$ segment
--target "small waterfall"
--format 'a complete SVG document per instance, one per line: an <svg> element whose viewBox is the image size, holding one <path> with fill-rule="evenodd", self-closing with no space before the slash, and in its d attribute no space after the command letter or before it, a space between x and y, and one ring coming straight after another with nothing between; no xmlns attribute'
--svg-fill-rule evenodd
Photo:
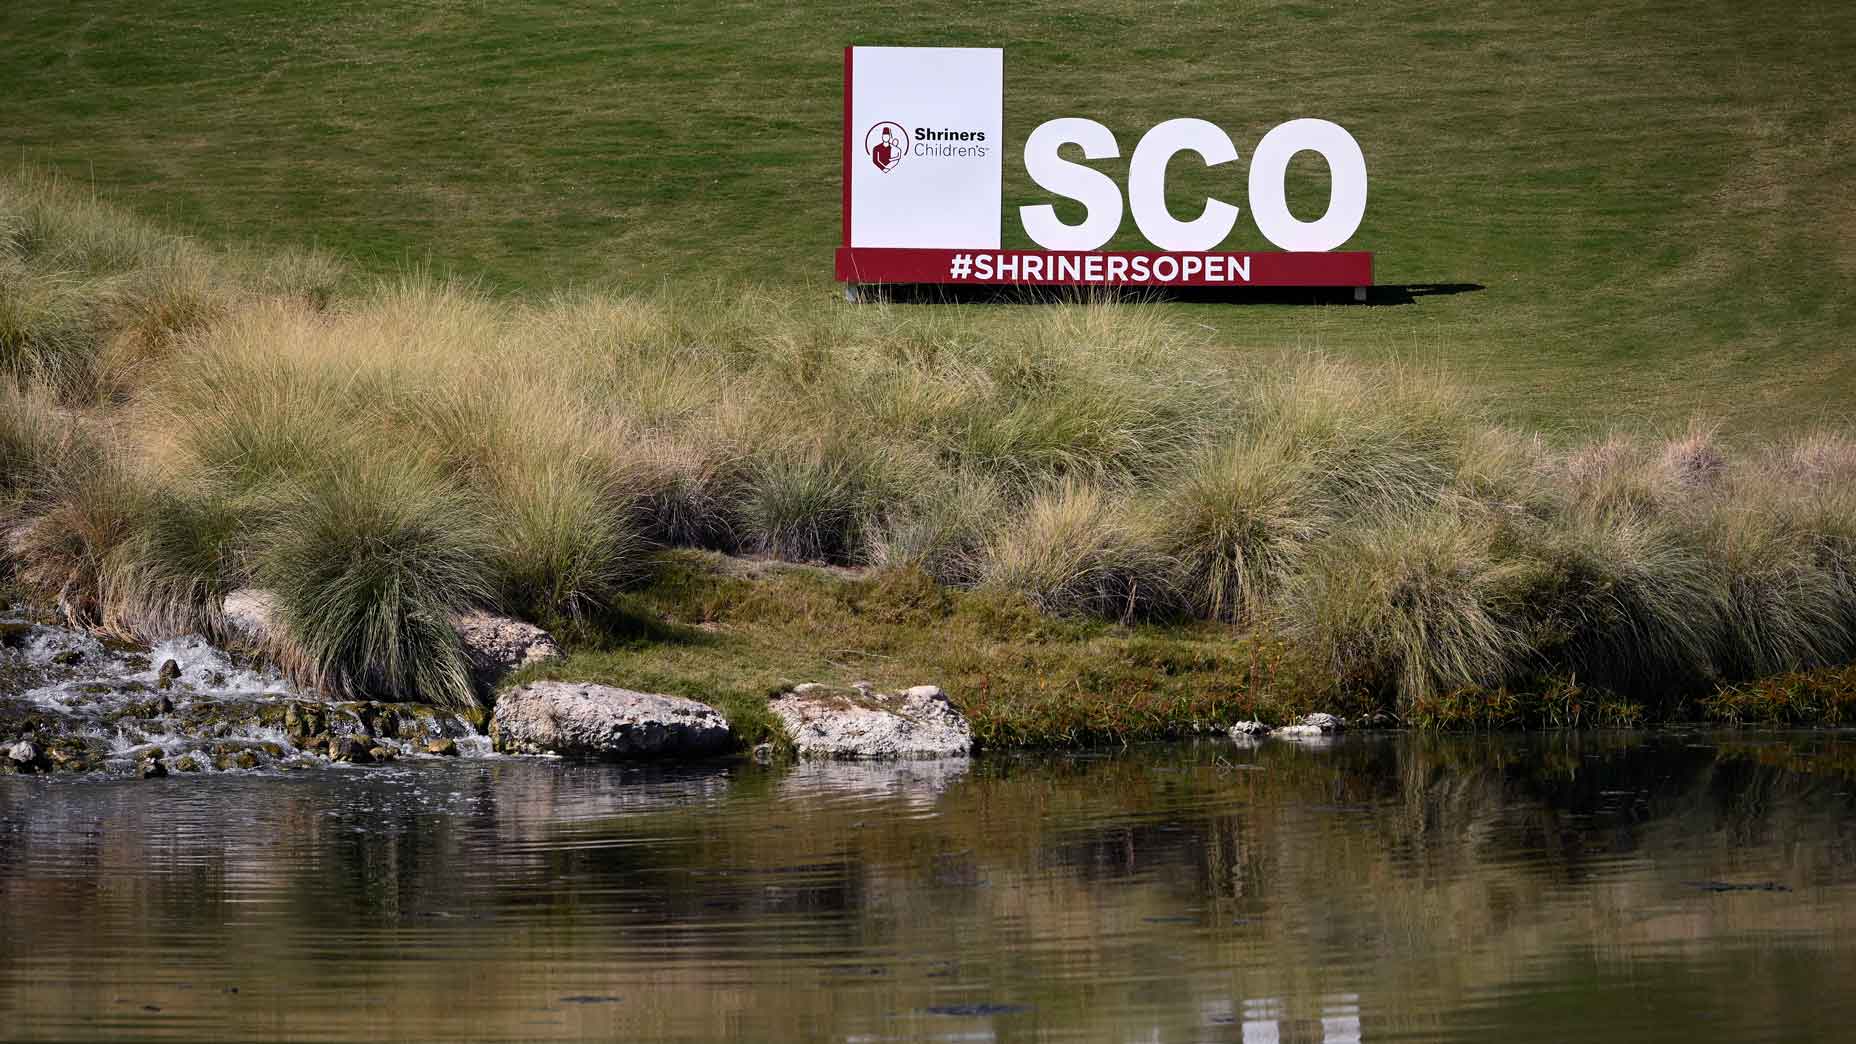
<svg viewBox="0 0 1856 1044"><path fill-rule="evenodd" d="M103 642L91 635L30 620L17 610L0 609L0 771L102 771L118 775L289 770L327 764L333 759L372 761L443 756L492 757L489 740L460 716L421 704L331 699L299 690L274 668L220 649L196 634L172 638L145 648ZM8 758L21 740L37 755L27 763Z"/></svg>

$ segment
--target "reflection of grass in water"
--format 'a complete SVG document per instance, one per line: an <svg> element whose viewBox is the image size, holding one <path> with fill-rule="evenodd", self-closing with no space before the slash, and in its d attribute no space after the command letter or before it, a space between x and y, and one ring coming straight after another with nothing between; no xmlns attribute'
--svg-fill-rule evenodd
<svg viewBox="0 0 1856 1044"><path fill-rule="evenodd" d="M1434 1035L1439 1012L1555 981L1567 990L1640 983L1667 964L1693 975L1732 974L1737 1010L1779 1024L1848 967L1841 953L1813 949L1856 928L1856 915L1810 887L1843 879L1835 825L1851 808L1840 783L1681 745L1724 738L1597 734L1542 737L1416 737L1314 749L1275 743L1246 755L1212 742L1098 758L985 759L928 805L934 815L895 814L910 794L788 793L777 770L722 771L653 809L624 800L650 783L591 767L507 764L466 789L469 807L494 810L501 844L485 844L483 824L392 804L330 820L319 801L292 799L278 823L301 838L334 837L313 868L292 861L300 847L216 846L227 872L272 889L257 924L313 925L322 940L389 926L472 947L473 1016L481 1027L519 1018L497 1001L525 997L544 966L562 985L549 996L625 994L647 979L658 1002L622 1013L648 1028L756 1026L800 1036L821 1017L817 989L834 989L834 1017L878 1016L967 1000L1032 1005L1043 1027L1102 1035L1102 1019L1197 1011L1207 998L1285 997L1293 1018L1324 994L1359 991L1371 1017L1390 1031ZM351 989L351 976L304 951L299 931L255 931L208 923L203 938L281 981ZM456 962L396 961L370 965L371 986L407 1026L453 1024ZM157 922L124 923L62 888L50 894L88 939L128 930L134 952L159 952ZM107 824L110 865L165 866L159 839ZM150 909L190 910L204 887L197 876L149 878ZM1683 880L1779 881L1796 892L1716 895L1681 886ZM1850 741L1818 737L1748 749L1847 757ZM1804 949L1816 959L1782 971L1763 959ZM352 1007L332 1004L320 1017L347 1027ZM405 829L351 830L381 817ZM752 943L775 937L778 948L757 958ZM417 916L432 908L462 915L433 922ZM1262 770L1232 770L1241 757Z"/></svg>
<svg viewBox="0 0 1856 1044"><path fill-rule="evenodd" d="M1773 767L1742 767L1697 751L1674 758L1646 736L1423 737L1318 750L1271 744L1254 754L1263 771L1231 771L1232 747L1219 743L1085 760L1006 758L985 761L933 803L934 816L886 815L884 799L847 800L843 792L780 796L780 773L740 772L702 804L598 816L598 801L574 805L574 817L549 817L548 790L525 802L523 774L511 771L485 793L524 843L487 850L467 831L430 833L434 854L375 833L353 846L351 878L380 884L359 916L386 916L409 895L471 895L458 874L492 880L543 923L516 935L505 918L482 944L481 997L521 988L527 960L578 959L614 983L649 977L660 1003L626 1018L781 1026L799 1035L818 1018L817 986L845 986L866 946L882 987L835 998L840 1016L921 1009L948 1000L948 988L971 988L980 1000L1033 1005L1043 1026L1095 1031L1128 1009L1195 1012L1205 998L1285 998L1297 1019L1313 998L1356 989L1380 1025L1420 1034L1459 1002L1499 997L1561 958L1594 978L1627 973L1638 954L1709 961L1734 938L1821 940L1856 927L1848 911L1813 902L1774 906L1769 895L1706 895L1679 888L1684 878L1803 883L1837 873L1837 851L1820 829L1841 807L1824 788ZM683 942L613 955L611 934L588 934L588 925L613 914L611 887L634 876L651 883L646 908L616 929L629 938L672 919ZM1744 1011L1779 1015L1786 1000L1844 968L1833 956L1774 989L1765 963L1733 970ZM784 934L780 952L742 986L741 934L755 925ZM289 974L310 961L282 935L247 934L238 945ZM1591 818L1612 788L1644 791L1651 801L1627 820ZM442 973L397 961L374 987L440 988ZM1128 986L1114 974L1131 967L1178 970ZM702 924L734 934L721 964ZM958 973L934 978L928 961L960 956ZM293 916L322 917L304 893Z"/></svg>

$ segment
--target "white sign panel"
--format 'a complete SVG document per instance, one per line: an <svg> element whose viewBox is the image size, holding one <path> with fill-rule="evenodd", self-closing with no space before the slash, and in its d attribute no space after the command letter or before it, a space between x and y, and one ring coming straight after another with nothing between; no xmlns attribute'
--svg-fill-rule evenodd
<svg viewBox="0 0 1856 1044"><path fill-rule="evenodd" d="M846 140L849 246L856 248L915 248L998 249L1001 237L1003 132L1003 51L995 48L852 47L847 64L849 96Z"/></svg>

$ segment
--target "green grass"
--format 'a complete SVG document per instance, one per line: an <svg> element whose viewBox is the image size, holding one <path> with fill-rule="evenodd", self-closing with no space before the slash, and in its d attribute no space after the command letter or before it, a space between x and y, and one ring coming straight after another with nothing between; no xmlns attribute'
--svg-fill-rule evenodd
<svg viewBox="0 0 1856 1044"><path fill-rule="evenodd" d="M1062 114L1102 118L1129 154L1140 133L1163 118L1195 115L1221 124L1246 156L1264 131L1287 118L1316 114L1345 124L1364 146L1372 179L1366 219L1352 245L1376 251L1382 284L1475 283L1487 289L1382 308L1174 306L1181 321L1214 327L1219 350L1247 357L1314 348L1357 360L1414 359L1445 366L1512 420L1559 435L1673 428L1700 411L1719 417L1730 442L1830 420L1856 395L1856 296L1847 291L1856 267L1856 8L1838 3L1383 4L1367 12L1337 5L1211 4L1163 9L1128 3L903 6L528 2L337 3L17 0L0 11L0 138L14 158L48 165L142 213L215 241L323 248L380 275L421 263L514 291L697 284L725 298L745 284L791 285L822 297L838 225L839 50L845 43L1000 45L1008 50L1007 245L1024 245L1014 208L1038 200L1015 157L1037 123ZM1181 213L1212 191L1242 206L1242 177L1183 166L1174 179ZM1296 164L1291 204L1305 213L1326 190L1319 164ZM1265 246L1246 218L1233 245ZM1116 244L1135 244L1131 219Z"/></svg>
<svg viewBox="0 0 1856 1044"><path fill-rule="evenodd" d="M1220 730L1234 719L1261 716L1276 722L1313 710L1326 696L1326 684L1287 644L1264 638L1234 639L1230 630L1212 625L1126 626L1096 619L1048 617L1021 594L998 590L962 591L943 587L917 569L901 568L861 573L773 563L745 563L709 553L679 551L657 557L644 584L606 616L570 631L576 651L564 662L529 671L514 681L544 677L591 680L712 701L748 743L778 737L765 706L767 697L800 682L826 679L839 686L865 680L887 691L924 683L942 685L967 715L980 744L996 748L1063 746L1160 738Z"/></svg>

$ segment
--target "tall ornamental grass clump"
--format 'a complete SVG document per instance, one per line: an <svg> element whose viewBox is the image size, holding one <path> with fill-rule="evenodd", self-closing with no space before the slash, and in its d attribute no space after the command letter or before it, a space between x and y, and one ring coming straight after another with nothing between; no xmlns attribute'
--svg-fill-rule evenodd
<svg viewBox="0 0 1856 1044"><path fill-rule="evenodd" d="M1716 567L1693 532L1677 520L1612 509L1575 505L1537 529L1531 551L1540 557L1539 583L1531 593L1535 645L1551 660L1562 663L1570 675L1624 694L1664 699L1703 684L1715 676L1717 651L1727 624L1728 596Z"/></svg>
<svg viewBox="0 0 1856 1044"><path fill-rule="evenodd" d="M463 710L477 706L467 665L450 622L452 616L495 601L494 548L470 499L415 463L395 460L359 460L279 488L265 507L271 519L253 539L254 580L276 594L285 643L279 652L299 673L311 676L326 689L343 693L404 695Z"/></svg>
<svg viewBox="0 0 1856 1044"><path fill-rule="evenodd" d="M1814 531L1792 512L1766 498L1773 490L1759 485L1716 506L1705 521L1704 535L1710 557L1718 568L1725 596L1725 623L1718 652L1720 674L1732 678L1749 678L1835 665L1856 656L1856 632L1852 632L1846 558L1830 548L1850 531L1847 518L1823 518L1841 532L1825 527Z"/></svg>
<svg viewBox="0 0 1856 1044"><path fill-rule="evenodd" d="M1172 604L1170 561L1146 541L1126 500L1095 484L1070 478L1034 496L1022 512L1002 520L981 553L978 574L980 585L1024 595L1038 608L1049 613L1080 613L1124 619L1153 614Z"/></svg>
<svg viewBox="0 0 1856 1044"><path fill-rule="evenodd" d="M1396 694L1402 705L1457 689L1499 687L1522 677L1536 665L1527 638L1525 592L1532 563L1499 544L1500 531L1480 511L1450 507L1430 507L1393 512L1337 533L1313 554L1292 588L1285 614L1289 634L1329 667L1343 690Z"/></svg>
<svg viewBox="0 0 1856 1044"><path fill-rule="evenodd" d="M0 382L0 530L8 529L32 508L34 499L46 490L56 475L73 467L70 458L95 452L90 442L70 417L63 414L43 388Z"/></svg>
<svg viewBox="0 0 1856 1044"><path fill-rule="evenodd" d="M1289 438L1269 434L1259 438L1235 437L1204 447L1183 462L1156 497L1152 527L1157 550L1171 560L1181 594L1196 613L1232 623L1262 619L1301 570L1308 556L1344 515L1343 505L1319 471L1320 465Z"/></svg>

